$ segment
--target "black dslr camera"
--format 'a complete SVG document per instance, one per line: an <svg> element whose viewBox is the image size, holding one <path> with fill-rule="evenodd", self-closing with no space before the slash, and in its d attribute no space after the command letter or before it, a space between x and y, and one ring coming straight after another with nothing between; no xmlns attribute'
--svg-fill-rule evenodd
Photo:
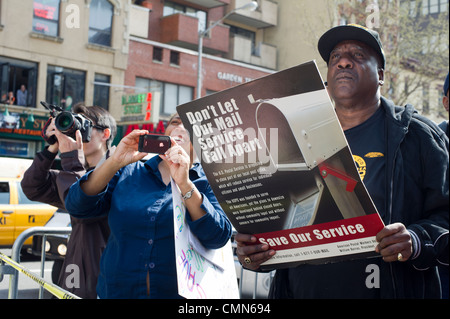
<svg viewBox="0 0 450 319"><path fill-rule="evenodd" d="M45 125L41 133L43 138L50 144L53 144L58 141L54 135L49 137L45 133L47 127L50 123L52 118L55 118L55 124L56 128L64 134L75 139L75 131L80 130L82 137L82 142L89 142L91 138L91 134L93 126L93 122L81 114L72 113L68 111L64 111L60 106L49 104L43 101L39 102L46 108L50 111L50 118Z"/></svg>

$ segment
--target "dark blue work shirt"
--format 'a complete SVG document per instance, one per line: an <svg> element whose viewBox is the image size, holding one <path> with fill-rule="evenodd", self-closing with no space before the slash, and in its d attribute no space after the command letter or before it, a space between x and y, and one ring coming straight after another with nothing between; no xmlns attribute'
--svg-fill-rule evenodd
<svg viewBox="0 0 450 319"><path fill-rule="evenodd" d="M385 129L385 114L384 108L380 107L369 119L357 126L349 129L344 132L349 145L360 176L372 199L381 217L384 217L385 205L385 187L386 183L385 176L385 150L386 146Z"/></svg>
<svg viewBox="0 0 450 319"><path fill-rule="evenodd" d="M161 160L158 155L144 163L138 162L128 165L117 172L103 192L94 196L88 196L80 189L80 183L89 178L89 172L72 186L66 198L66 207L70 214L79 218L91 217L108 214L111 234L101 260L97 291L100 298L180 298L177 292L173 216L172 191L171 186L163 183L158 167ZM191 230L206 248L219 248L226 244L232 233L232 227L211 189L203 170L198 163L189 171L190 179L202 195L203 201L201 207L207 214L193 222L186 211L186 219ZM149 296L148 292L147 276L149 276Z"/></svg>

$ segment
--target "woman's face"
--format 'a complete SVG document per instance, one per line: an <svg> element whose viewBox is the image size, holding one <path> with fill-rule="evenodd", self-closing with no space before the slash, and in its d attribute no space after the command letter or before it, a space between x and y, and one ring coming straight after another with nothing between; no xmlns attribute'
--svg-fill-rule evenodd
<svg viewBox="0 0 450 319"><path fill-rule="evenodd" d="M188 154L190 154L191 150L191 146L189 133L185 128L178 114L177 114L171 118L167 126L165 134L173 139L179 145L183 147Z"/></svg>

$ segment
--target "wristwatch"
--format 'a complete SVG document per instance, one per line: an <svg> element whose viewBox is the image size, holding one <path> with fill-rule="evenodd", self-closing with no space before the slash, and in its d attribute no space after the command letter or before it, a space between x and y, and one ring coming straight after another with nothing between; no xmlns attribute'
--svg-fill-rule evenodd
<svg viewBox="0 0 450 319"><path fill-rule="evenodd" d="M193 188L182 196L183 200L186 200L192 197L192 195L195 189L195 187Z"/></svg>

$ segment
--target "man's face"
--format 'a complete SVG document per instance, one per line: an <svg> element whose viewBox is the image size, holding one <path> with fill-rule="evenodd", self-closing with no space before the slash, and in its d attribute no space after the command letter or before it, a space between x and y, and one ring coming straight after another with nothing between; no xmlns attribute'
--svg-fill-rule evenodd
<svg viewBox="0 0 450 319"><path fill-rule="evenodd" d="M104 152L104 149L106 149L106 144L104 134L105 134L104 130L93 128L91 134L91 138L89 142L83 143L83 151L86 157L90 156L98 152Z"/></svg>
<svg viewBox="0 0 450 319"><path fill-rule="evenodd" d="M328 65L328 73L327 75L328 89L330 96L338 103L345 100L350 100L355 104L371 100L377 95L379 86L379 81L383 80L384 72L379 66L378 56L372 48L358 41L349 40L339 43L333 50L330 55L330 59Z"/></svg>

